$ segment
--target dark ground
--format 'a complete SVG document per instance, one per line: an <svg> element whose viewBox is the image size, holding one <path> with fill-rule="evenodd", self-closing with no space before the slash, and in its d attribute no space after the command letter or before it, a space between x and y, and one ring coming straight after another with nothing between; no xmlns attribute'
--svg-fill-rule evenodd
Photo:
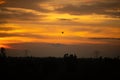
<svg viewBox="0 0 120 80"><path fill-rule="evenodd" d="M3 79L9 78L6 80L19 79L23 80L22 79L45 80L120 80L120 59L116 58L112 59L108 58L83 58L74 60L74 59L55 58L50 57L48 58L34 58L30 57L22 58L14 58L10 57L8 58L0 58L0 78L5 78ZM2 79L0 79L0 80L4 80Z"/></svg>

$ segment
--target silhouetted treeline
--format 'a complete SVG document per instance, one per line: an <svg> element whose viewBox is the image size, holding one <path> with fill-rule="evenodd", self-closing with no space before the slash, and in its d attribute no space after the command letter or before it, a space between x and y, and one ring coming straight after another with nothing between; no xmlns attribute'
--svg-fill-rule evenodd
<svg viewBox="0 0 120 80"><path fill-rule="evenodd" d="M5 78L20 79L26 79L24 78L31 79L35 79L37 78L39 80L74 80L87 80L85 79L100 80L108 79L117 80L115 79L119 80L120 72L120 59L118 58L112 58L114 59L108 58L101 58L103 57L97 58L77 58L77 56L75 55L71 55L65 54L63 58L57 58L53 57L43 58L25 57L6 57L5 59L1 58L0 59L0 73L2 73L2 75L0 77L1 78L3 77L5 80ZM4 77L2 76L6 76Z"/></svg>

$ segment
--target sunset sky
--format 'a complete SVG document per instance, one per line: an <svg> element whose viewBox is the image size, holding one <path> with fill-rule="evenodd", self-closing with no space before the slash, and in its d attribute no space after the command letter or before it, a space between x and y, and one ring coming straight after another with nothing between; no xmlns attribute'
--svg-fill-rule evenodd
<svg viewBox="0 0 120 80"><path fill-rule="evenodd" d="M90 56L94 50L100 50L103 56L104 55L115 55L115 56L120 54L120 0L0 0L0 47L4 47L12 49L26 49L31 50L31 55L40 56L60 56L64 54L64 52L74 52L78 54L76 55L83 56ZM92 52L89 55L88 52ZM80 47L80 52L79 50Z"/></svg>

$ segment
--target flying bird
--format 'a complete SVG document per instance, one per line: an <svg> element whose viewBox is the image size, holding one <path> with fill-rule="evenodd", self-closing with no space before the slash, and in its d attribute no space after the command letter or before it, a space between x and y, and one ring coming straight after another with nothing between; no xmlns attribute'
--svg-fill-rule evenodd
<svg viewBox="0 0 120 80"><path fill-rule="evenodd" d="M64 34L64 32L61 33Z"/></svg>

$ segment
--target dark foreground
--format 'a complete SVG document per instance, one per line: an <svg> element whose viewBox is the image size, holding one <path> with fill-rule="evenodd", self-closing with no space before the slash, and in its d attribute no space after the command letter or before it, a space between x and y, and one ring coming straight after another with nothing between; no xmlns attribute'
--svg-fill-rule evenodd
<svg viewBox="0 0 120 80"><path fill-rule="evenodd" d="M63 58L32 58L28 57L30 58L6 58L0 59L0 78L3 78L1 80L5 79L7 78L11 80L14 79L25 79L42 80L120 80L120 61L119 59L101 58L95 59L91 58L81 59L71 60L67 60Z"/></svg>

